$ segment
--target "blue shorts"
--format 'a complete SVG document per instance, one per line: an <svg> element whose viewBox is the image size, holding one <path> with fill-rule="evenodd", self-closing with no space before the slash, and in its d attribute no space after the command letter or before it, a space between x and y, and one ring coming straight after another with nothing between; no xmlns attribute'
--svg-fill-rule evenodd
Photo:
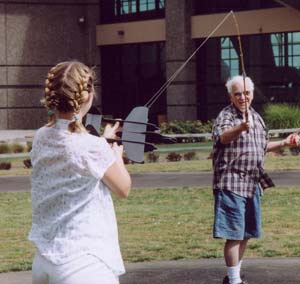
<svg viewBox="0 0 300 284"><path fill-rule="evenodd" d="M253 198L248 198L242 197L228 190L221 190L214 193L215 201L215 209L214 230L213 234L214 238L223 238L229 240L242 240L250 238L261 238L261 221L260 198L260 190L258 186Z"/></svg>

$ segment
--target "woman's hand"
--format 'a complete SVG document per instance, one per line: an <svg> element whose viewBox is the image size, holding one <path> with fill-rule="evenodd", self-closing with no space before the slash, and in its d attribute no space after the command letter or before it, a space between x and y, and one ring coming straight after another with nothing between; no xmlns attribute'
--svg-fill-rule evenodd
<svg viewBox="0 0 300 284"><path fill-rule="evenodd" d="M122 160L123 162L122 158L123 160L122 156L123 158L123 145L118 145L115 141L112 145L112 149L117 159L118 160Z"/></svg>
<svg viewBox="0 0 300 284"><path fill-rule="evenodd" d="M118 138L116 134L122 130L121 126L120 128L120 123L117 121L112 127L112 124L108 124L106 125L104 130L103 137L107 139L116 139Z"/></svg>

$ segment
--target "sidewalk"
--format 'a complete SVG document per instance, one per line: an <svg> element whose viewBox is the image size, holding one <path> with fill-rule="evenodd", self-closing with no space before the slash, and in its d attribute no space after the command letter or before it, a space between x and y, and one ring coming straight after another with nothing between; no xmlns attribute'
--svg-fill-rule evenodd
<svg viewBox="0 0 300 284"><path fill-rule="evenodd" d="M0 130L0 143L1 141L6 142L10 141L19 142L25 142L30 140L31 142L32 138L27 138L32 136L35 134L36 130Z"/></svg>
<svg viewBox="0 0 300 284"><path fill-rule="evenodd" d="M220 284L226 272L223 259L200 259L202 260L176 261L172 261L126 264L127 273L120 278L120 284ZM300 283L300 258L258 258L254 259L250 258L243 261L242 272L245 276L250 284L293 284ZM4 273L0 274L0 284L31 284L31 271L21 272Z"/></svg>
<svg viewBox="0 0 300 284"><path fill-rule="evenodd" d="M212 172L166 172L164 173L141 173L131 174L132 180L132 184L133 188L156 188L179 187L187 188L188 187L211 187L212 177ZM0 192L29 191L30 191L30 176L0 176ZM299 186L299 180L300 170L290 170L288 171L273 171L269 173L276 186Z"/></svg>

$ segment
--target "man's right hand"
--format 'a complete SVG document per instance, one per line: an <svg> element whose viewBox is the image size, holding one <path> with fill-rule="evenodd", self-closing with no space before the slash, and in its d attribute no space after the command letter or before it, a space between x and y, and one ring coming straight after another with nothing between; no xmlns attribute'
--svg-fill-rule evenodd
<svg viewBox="0 0 300 284"><path fill-rule="evenodd" d="M228 144L235 140L240 136L242 132L247 131L250 129L250 123L248 122L242 122L241 124L233 127L224 131L222 135L220 136L220 140L222 144Z"/></svg>
<svg viewBox="0 0 300 284"><path fill-rule="evenodd" d="M240 125L241 132L244 131L249 131L250 129L250 123L248 122L242 122Z"/></svg>

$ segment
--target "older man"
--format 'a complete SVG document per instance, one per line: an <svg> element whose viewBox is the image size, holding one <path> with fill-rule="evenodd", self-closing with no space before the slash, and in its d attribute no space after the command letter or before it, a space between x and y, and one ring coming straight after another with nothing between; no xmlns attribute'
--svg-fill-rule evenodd
<svg viewBox="0 0 300 284"><path fill-rule="evenodd" d="M236 76L227 81L226 85L231 103L221 111L216 120L213 127L213 137L214 141L213 152L213 167L214 171L213 184L215 203L214 238L222 238L226 239L224 250L224 256L227 268L227 276L223 279L223 284L240 284L248 282L240 278L240 269L242 260L249 238L260 238L261 234L261 223L260 198L263 189L274 185L263 169L264 158L267 151L274 151L284 146L290 145L294 133L282 141L268 142L267 131L263 119L251 106L253 98L254 85L252 81L249 77L245 77L245 89L244 86L244 81L242 76Z"/></svg>

